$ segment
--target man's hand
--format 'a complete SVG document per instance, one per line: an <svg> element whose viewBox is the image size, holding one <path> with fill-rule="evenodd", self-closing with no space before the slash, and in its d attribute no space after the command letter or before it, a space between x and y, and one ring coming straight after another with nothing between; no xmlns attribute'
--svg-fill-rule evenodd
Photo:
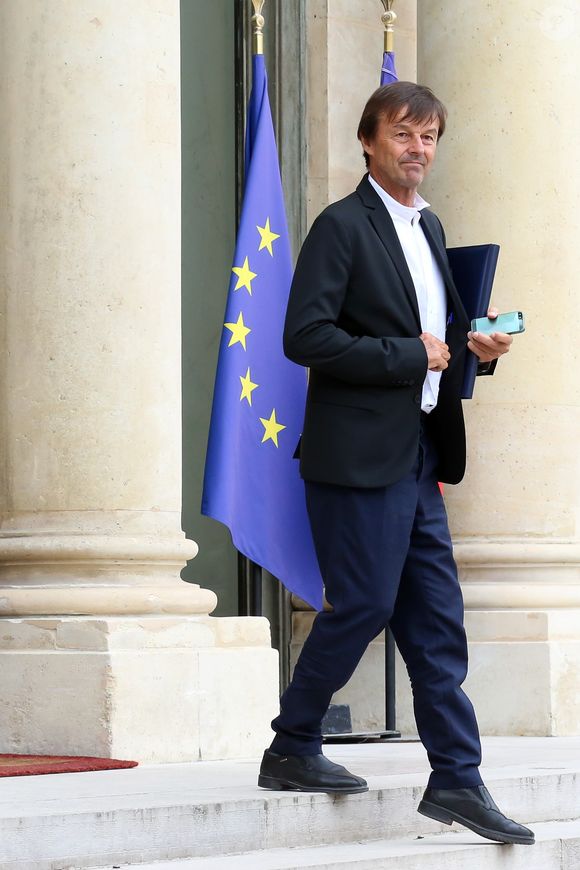
<svg viewBox="0 0 580 870"><path fill-rule="evenodd" d="M418 337L423 341L428 357L428 368L430 371L441 372L448 367L448 362L450 358L449 350L447 345L436 337L429 333L423 333Z"/></svg>
<svg viewBox="0 0 580 870"><path fill-rule="evenodd" d="M488 335L482 333L469 331L468 334L468 348L479 358L480 362L489 362L498 358L509 351L513 340L512 336L508 334L499 332L492 333ZM487 317L491 319L496 319L499 313L496 308L492 307L487 311Z"/></svg>

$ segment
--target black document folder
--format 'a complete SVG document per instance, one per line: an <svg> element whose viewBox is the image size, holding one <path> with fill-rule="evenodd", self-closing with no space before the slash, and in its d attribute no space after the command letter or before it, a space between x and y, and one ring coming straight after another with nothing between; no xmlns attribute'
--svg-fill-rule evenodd
<svg viewBox="0 0 580 870"><path fill-rule="evenodd" d="M470 322L473 318L486 316L490 301L492 288L500 249L496 244L457 247L447 249L448 259L455 284L462 301ZM462 390L462 398L472 398L478 366L478 358L468 351L466 357Z"/></svg>

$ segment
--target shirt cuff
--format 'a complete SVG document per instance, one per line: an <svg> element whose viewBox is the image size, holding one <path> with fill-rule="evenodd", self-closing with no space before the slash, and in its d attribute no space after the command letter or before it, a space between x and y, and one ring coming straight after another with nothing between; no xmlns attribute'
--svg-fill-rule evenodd
<svg viewBox="0 0 580 870"><path fill-rule="evenodd" d="M487 362L478 362L477 376L486 375L493 375L497 364L497 359Z"/></svg>

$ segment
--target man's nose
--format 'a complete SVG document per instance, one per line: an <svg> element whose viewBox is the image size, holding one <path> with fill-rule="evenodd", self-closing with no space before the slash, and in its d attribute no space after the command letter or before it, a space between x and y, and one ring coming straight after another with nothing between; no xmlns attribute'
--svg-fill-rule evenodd
<svg viewBox="0 0 580 870"><path fill-rule="evenodd" d="M413 138L411 142L408 150L412 153L423 154L425 150L424 145L422 138L420 134L416 134Z"/></svg>

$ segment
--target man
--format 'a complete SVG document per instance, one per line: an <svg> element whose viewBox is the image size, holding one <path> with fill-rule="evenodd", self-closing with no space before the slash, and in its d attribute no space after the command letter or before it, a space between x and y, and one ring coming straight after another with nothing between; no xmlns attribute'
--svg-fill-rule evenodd
<svg viewBox="0 0 580 870"><path fill-rule="evenodd" d="M321 722L334 692L347 683L369 642L389 624L406 664L412 684L416 722L433 770L418 812L446 823L456 821L494 841L533 844L533 832L502 815L483 785L479 771L481 751L474 709L461 687L467 672L467 646L463 623L463 604L439 482L459 483L465 468L465 435L460 394L466 352L472 352L488 367L510 348L511 336L472 334L449 269L442 226L416 191L433 164L438 141L445 129L446 109L428 88L403 81L377 89L365 106L358 131L368 171L354 193L327 208L316 220L300 252L289 300L284 339L287 357L311 370L300 458L313 537L331 611L318 613L281 703L281 714L272 723L276 736L261 765L259 784L265 788L348 793L367 791L367 783L321 754Z"/></svg>

